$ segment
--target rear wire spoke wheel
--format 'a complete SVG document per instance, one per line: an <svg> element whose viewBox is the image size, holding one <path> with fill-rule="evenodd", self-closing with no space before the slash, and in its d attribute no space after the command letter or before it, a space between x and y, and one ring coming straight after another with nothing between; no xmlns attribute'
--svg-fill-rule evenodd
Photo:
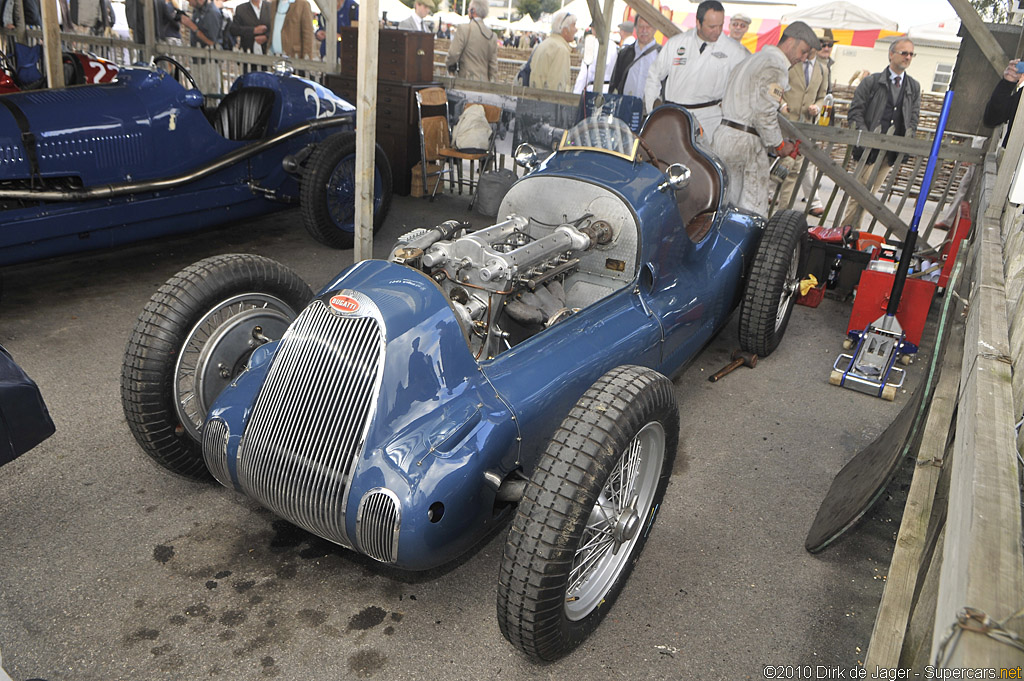
<svg viewBox="0 0 1024 681"><path fill-rule="evenodd" d="M122 406L130 429L143 450L164 468L185 476L200 478L208 476L201 449L201 432L208 410L225 386L244 370L253 351L268 340L279 340L291 322L313 296L308 286L295 273L273 260L253 255L222 255L199 261L175 275L154 294L140 316L126 346L121 377Z"/></svg>
<svg viewBox="0 0 1024 681"><path fill-rule="evenodd" d="M352 248L354 241L355 219L355 203L358 191L356 179L356 142L354 133L345 132L333 135L318 144L308 162L301 182L300 205L304 226L316 240L330 247L342 249ZM391 169L382 148L377 144L375 154L373 197L373 231L377 232L387 215L393 194Z"/></svg>
<svg viewBox="0 0 1024 681"><path fill-rule="evenodd" d="M775 350L781 342L792 314L799 288L799 267L807 229L806 217L800 211L784 210L774 214L768 222L761 239L748 277L740 310L739 323L740 344L743 350L765 357Z"/></svg>
<svg viewBox="0 0 1024 681"><path fill-rule="evenodd" d="M563 421L537 465L509 532L500 571L497 607L499 625L504 636L521 651L535 660L554 660L573 650L597 627L619 595L646 542L669 480L678 441L678 416L671 381L651 369L625 365L608 372L584 394Z"/></svg>

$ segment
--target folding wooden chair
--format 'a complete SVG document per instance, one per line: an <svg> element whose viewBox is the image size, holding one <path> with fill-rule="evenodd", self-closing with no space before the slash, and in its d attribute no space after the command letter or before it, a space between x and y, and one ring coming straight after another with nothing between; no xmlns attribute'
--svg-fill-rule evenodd
<svg viewBox="0 0 1024 681"><path fill-rule="evenodd" d="M441 150L450 148L450 130L448 116L449 109L447 97L443 88L427 88L416 91L417 109L419 120L421 151L421 169L425 190L433 185L430 192L430 200L433 200L443 175L448 175L450 185L453 184L452 173L448 157L442 156ZM439 166L437 170L428 171L428 164ZM432 177L438 177L437 181L430 183Z"/></svg>

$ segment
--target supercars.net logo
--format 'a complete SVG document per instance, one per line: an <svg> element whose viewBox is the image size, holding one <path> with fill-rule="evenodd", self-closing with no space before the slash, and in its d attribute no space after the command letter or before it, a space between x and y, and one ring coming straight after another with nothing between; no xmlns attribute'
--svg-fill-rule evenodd
<svg viewBox="0 0 1024 681"><path fill-rule="evenodd" d="M341 313L350 313L355 312L359 309L360 305L355 299L345 295L336 295L331 298L330 303L331 308L336 312Z"/></svg>

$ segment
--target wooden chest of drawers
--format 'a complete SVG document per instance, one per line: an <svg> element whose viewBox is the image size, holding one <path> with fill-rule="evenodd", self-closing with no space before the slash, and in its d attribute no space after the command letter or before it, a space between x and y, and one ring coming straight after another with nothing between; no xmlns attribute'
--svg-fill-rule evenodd
<svg viewBox="0 0 1024 681"><path fill-rule="evenodd" d="M378 79L410 83L430 82L433 78L434 38L432 33L395 30L381 30L379 34L378 57ZM340 28L340 50L342 75L355 77L358 72L358 28Z"/></svg>

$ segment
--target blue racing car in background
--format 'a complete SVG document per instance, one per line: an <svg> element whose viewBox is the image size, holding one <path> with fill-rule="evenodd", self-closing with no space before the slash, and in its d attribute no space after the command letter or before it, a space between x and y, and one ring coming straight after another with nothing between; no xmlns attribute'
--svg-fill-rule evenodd
<svg viewBox="0 0 1024 681"><path fill-rule="evenodd" d="M724 167L693 140L694 119L684 109L667 105L652 113L639 136L618 120L598 114L567 130L555 152L541 162L528 144L517 149L517 161L529 170L505 195L497 224L472 232L456 220L404 234L387 260L356 262L314 295L297 275L274 261L250 254L209 257L178 273L151 298L128 341L121 377L122 400L129 427L144 450L162 466L189 477L210 475L306 530L381 562L413 571L434 568L466 552L514 513L500 570L497 610L501 631L512 644L534 659L554 659L573 649L597 626L619 594L648 537L669 481L680 432L672 378L679 373L726 323L738 306L741 346L763 357L781 342L793 308L806 223L802 213L782 210L769 220L734 208Z"/></svg>
<svg viewBox="0 0 1024 681"><path fill-rule="evenodd" d="M216 107L204 107L205 99L186 69L170 57L157 56L153 65L121 68L114 82L0 95L0 265L113 246L156 236L190 231L275 210L299 202L305 226L318 241L345 249L353 243L355 138L353 106L316 83L294 76L284 66L272 72L250 72L240 77ZM383 222L392 196L391 172L382 150L377 149L374 186L375 228Z"/></svg>

